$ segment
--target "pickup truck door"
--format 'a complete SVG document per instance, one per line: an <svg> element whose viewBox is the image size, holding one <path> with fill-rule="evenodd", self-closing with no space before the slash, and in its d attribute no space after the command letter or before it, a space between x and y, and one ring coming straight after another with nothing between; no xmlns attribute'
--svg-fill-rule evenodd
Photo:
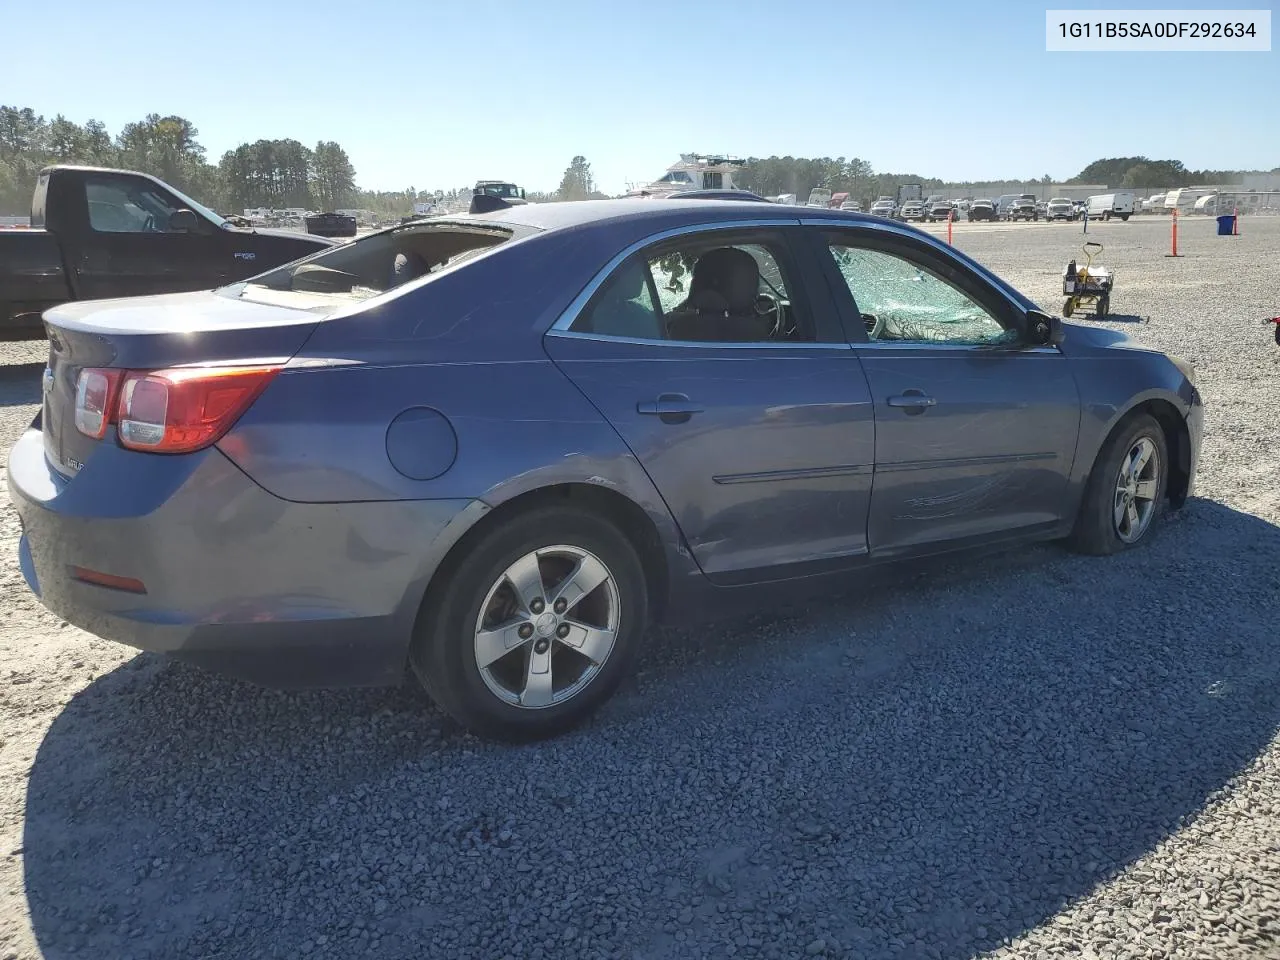
<svg viewBox="0 0 1280 960"><path fill-rule="evenodd" d="M83 182L83 224L77 239L64 243L69 269L73 271L80 300L145 295L212 288L228 281L232 259L221 234L225 232L197 213L195 230L174 229L169 218L185 205L153 180L115 173L85 175Z"/></svg>

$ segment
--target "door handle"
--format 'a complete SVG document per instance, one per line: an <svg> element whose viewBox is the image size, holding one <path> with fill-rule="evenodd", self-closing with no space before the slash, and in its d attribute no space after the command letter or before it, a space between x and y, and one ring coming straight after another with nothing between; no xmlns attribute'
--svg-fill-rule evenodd
<svg viewBox="0 0 1280 960"><path fill-rule="evenodd" d="M901 395L892 396L887 399L887 406L904 409L908 414L917 414L922 413L928 408L936 405L936 400L919 390L912 389L904 391Z"/></svg>
<svg viewBox="0 0 1280 960"><path fill-rule="evenodd" d="M703 408L692 402L687 395L674 393L661 394L655 401L640 401L636 407L638 414L658 416L662 422L670 424L686 423L694 414L703 412Z"/></svg>

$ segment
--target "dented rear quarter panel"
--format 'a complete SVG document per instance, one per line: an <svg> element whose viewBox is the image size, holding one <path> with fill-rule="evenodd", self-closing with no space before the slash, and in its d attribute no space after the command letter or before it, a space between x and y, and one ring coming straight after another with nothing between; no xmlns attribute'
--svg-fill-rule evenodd
<svg viewBox="0 0 1280 960"><path fill-rule="evenodd" d="M360 312L322 322L291 362L217 446L263 488L282 499L303 503L474 499L486 508L468 511L462 526L467 529L489 511L523 494L566 483L587 483L626 497L650 516L665 547L672 580L699 576L670 513L645 471L612 427L555 366L543 348L541 334L617 248L596 229L571 229L510 242L462 269L450 272ZM423 407L441 414L451 428L457 450L439 476L418 480L397 470L388 451L388 428L403 410ZM466 532L455 527L449 534L455 540Z"/></svg>

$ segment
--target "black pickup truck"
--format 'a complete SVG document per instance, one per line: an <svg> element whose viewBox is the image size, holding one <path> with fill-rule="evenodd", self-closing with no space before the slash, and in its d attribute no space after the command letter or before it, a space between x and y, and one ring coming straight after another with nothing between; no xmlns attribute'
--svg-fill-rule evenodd
<svg viewBox="0 0 1280 960"><path fill-rule="evenodd" d="M60 165L41 170L33 197L29 229L0 230L0 341L43 338L42 311L63 302L209 289L261 273L335 244L336 240L287 231L241 228L153 176L133 171Z"/></svg>

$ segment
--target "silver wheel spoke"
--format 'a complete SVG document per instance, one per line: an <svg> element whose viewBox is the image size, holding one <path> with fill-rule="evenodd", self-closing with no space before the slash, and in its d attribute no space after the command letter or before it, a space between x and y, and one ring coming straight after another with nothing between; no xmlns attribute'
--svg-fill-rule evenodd
<svg viewBox="0 0 1280 960"><path fill-rule="evenodd" d="M1135 480L1145 468L1154 451L1154 445L1148 440L1144 438L1137 446L1135 451L1137 455L1133 457L1131 468L1131 475Z"/></svg>
<svg viewBox="0 0 1280 960"><path fill-rule="evenodd" d="M551 654L554 647L549 645L544 652L538 653L536 647L530 648L524 688L520 696L521 705L529 707L542 707L551 705L554 699Z"/></svg>
<svg viewBox="0 0 1280 960"><path fill-rule="evenodd" d="M1136 484L1136 497L1141 500L1150 501L1155 499L1157 492L1157 481L1153 479L1140 481Z"/></svg>
<svg viewBox="0 0 1280 960"><path fill-rule="evenodd" d="M1127 502L1123 495L1117 492L1114 509L1114 522L1117 529L1123 531L1123 527L1127 506Z"/></svg>
<svg viewBox="0 0 1280 960"><path fill-rule="evenodd" d="M1127 505L1126 512L1126 518L1127 532L1132 533L1138 528L1140 522L1137 509L1135 504L1131 502Z"/></svg>
<svg viewBox="0 0 1280 960"><path fill-rule="evenodd" d="M588 658L594 664L602 663L612 648L616 635L614 631L589 626L570 620L566 622L570 632L560 642Z"/></svg>
<svg viewBox="0 0 1280 960"><path fill-rule="evenodd" d="M582 599L610 578L607 570L594 556L583 556L570 574L560 585L551 599L553 606L558 604L561 600L565 601L564 610L571 610Z"/></svg>
<svg viewBox="0 0 1280 960"><path fill-rule="evenodd" d="M507 570L505 577L514 589L525 611L529 611L531 603L536 599L545 599L545 592L536 551L520 559Z"/></svg>
<svg viewBox="0 0 1280 960"><path fill-rule="evenodd" d="M525 620L517 620L496 628L478 631L475 639L476 663L484 670L499 659L529 640L519 637L518 630Z"/></svg>

